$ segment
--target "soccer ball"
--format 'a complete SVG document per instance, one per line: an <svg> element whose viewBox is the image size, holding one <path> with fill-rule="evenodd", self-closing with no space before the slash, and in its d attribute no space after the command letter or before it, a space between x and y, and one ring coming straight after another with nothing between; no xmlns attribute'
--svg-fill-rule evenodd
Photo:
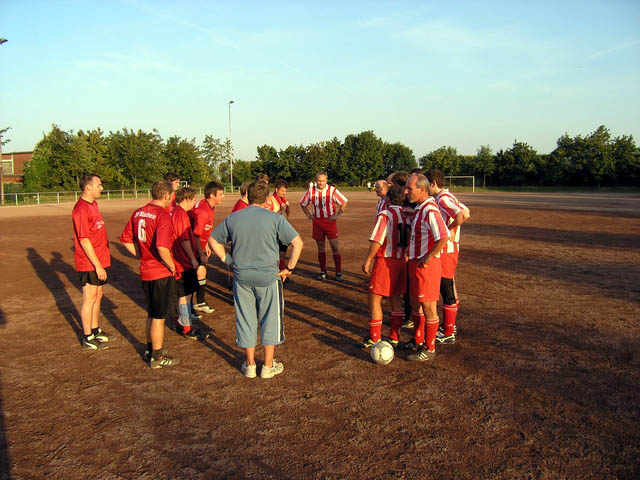
<svg viewBox="0 0 640 480"><path fill-rule="evenodd" d="M381 365L385 365L389 363L393 360L394 356L394 350L392 346L389 342L385 341L378 341L371 349L370 354L372 359L376 364Z"/></svg>

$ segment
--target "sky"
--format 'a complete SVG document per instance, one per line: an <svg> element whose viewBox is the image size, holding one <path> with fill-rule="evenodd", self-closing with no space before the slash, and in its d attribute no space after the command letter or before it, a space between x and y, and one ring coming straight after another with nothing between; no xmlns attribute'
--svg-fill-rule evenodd
<svg viewBox="0 0 640 480"><path fill-rule="evenodd" d="M206 134L225 140L229 135L229 103L231 99L231 137L237 159L254 160L257 147L266 144L282 150L290 145L305 145L370 130L388 143L400 142L411 148L418 158L443 145L453 146L462 154L474 154L482 144L497 150L510 148L515 140L526 142L542 154L552 151L560 135L586 135L605 124L614 136L631 135L640 139L640 1L413 1L173 1L104 0L64 1L0 0L0 36L9 40L0 47L0 129L10 126L4 151L30 151L54 123L65 130L157 130L164 139L175 135L201 143Z"/></svg>

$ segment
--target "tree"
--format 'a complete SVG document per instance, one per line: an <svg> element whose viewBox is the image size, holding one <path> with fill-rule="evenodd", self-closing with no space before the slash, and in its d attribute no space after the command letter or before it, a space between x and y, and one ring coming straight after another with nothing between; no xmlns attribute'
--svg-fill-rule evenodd
<svg viewBox="0 0 640 480"><path fill-rule="evenodd" d="M527 144L516 140L511 148L505 151L501 149L495 156L495 160L496 174L498 181L501 185L525 185L537 182L537 174L538 156L536 151Z"/></svg>
<svg viewBox="0 0 640 480"><path fill-rule="evenodd" d="M410 171L418 167L415 156L412 150L408 147L399 142L392 144L385 142L383 152L383 177L385 178L392 173L398 171Z"/></svg>
<svg viewBox="0 0 640 480"><path fill-rule="evenodd" d="M420 158L420 165L423 170L438 169L442 171L446 175L457 175L460 161L455 147L443 146Z"/></svg>
<svg viewBox="0 0 640 480"><path fill-rule="evenodd" d="M475 162L476 172L483 174L483 187L486 187L486 177L492 175L495 169L495 158L489 145L481 145L476 154Z"/></svg>
<svg viewBox="0 0 640 480"><path fill-rule="evenodd" d="M224 162L229 163L231 156L231 144L228 139L224 143L218 138L216 138L211 135L206 135L201 147L200 146L200 151L208 170L207 177L214 176L222 178L220 171L220 165Z"/></svg>
<svg viewBox="0 0 640 480"><path fill-rule="evenodd" d="M375 135L373 131L364 131L356 135L350 134L345 138L344 145L345 155L349 165L345 180L350 184L362 185L368 180L380 178L384 172L383 154L384 142Z"/></svg>
<svg viewBox="0 0 640 480"><path fill-rule="evenodd" d="M207 182L209 170L196 144L195 139L188 141L176 136L167 139L164 149L164 154L167 164L167 170L177 174L185 181L196 184L203 184Z"/></svg>
<svg viewBox="0 0 640 480"><path fill-rule="evenodd" d="M636 146L633 137L624 135L615 139L612 146L615 163L616 181L617 184L634 186L640 185L640 151Z"/></svg>

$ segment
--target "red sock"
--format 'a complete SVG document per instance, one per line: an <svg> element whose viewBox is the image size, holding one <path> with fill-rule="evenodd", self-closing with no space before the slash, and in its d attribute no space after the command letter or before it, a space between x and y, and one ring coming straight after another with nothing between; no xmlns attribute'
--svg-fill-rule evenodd
<svg viewBox="0 0 640 480"><path fill-rule="evenodd" d="M371 339L375 342L379 341L381 339L381 335L382 319L378 320L370 319L369 322L369 335Z"/></svg>
<svg viewBox="0 0 640 480"><path fill-rule="evenodd" d="M341 254L337 254L333 255L334 262L336 273L341 273Z"/></svg>
<svg viewBox="0 0 640 480"><path fill-rule="evenodd" d="M424 343L425 318L424 314L419 314L412 311L412 316L414 324L414 341L416 345Z"/></svg>
<svg viewBox="0 0 640 480"><path fill-rule="evenodd" d="M426 325L426 345L429 351L435 351L435 340L438 329L439 322L439 318L437 316L436 318L427 320Z"/></svg>
<svg viewBox="0 0 640 480"><path fill-rule="evenodd" d="M391 317L391 324L389 338L393 340L399 340L399 334L404 318L404 311L393 312L392 310Z"/></svg>
<svg viewBox="0 0 640 480"><path fill-rule="evenodd" d="M284 259L280 259L279 266L279 270L284 270L285 268L285 261Z"/></svg>
<svg viewBox="0 0 640 480"><path fill-rule="evenodd" d="M449 336L453 334L455 325L458 308L458 306L454 304L455 305L443 305L444 327L444 335Z"/></svg>
<svg viewBox="0 0 640 480"><path fill-rule="evenodd" d="M318 252L318 259L321 271L324 272L328 271L327 270L326 261L326 252Z"/></svg>

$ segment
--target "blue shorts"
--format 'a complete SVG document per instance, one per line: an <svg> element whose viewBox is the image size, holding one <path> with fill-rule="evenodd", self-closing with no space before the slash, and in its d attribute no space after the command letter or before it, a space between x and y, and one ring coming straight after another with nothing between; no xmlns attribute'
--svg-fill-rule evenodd
<svg viewBox="0 0 640 480"><path fill-rule="evenodd" d="M284 303L282 281L276 277L271 285L263 287L244 285L234 280L233 285L233 293L236 315L236 345L242 348L252 348L256 346L257 342L258 326L260 330L261 345L278 345L284 343Z"/></svg>

